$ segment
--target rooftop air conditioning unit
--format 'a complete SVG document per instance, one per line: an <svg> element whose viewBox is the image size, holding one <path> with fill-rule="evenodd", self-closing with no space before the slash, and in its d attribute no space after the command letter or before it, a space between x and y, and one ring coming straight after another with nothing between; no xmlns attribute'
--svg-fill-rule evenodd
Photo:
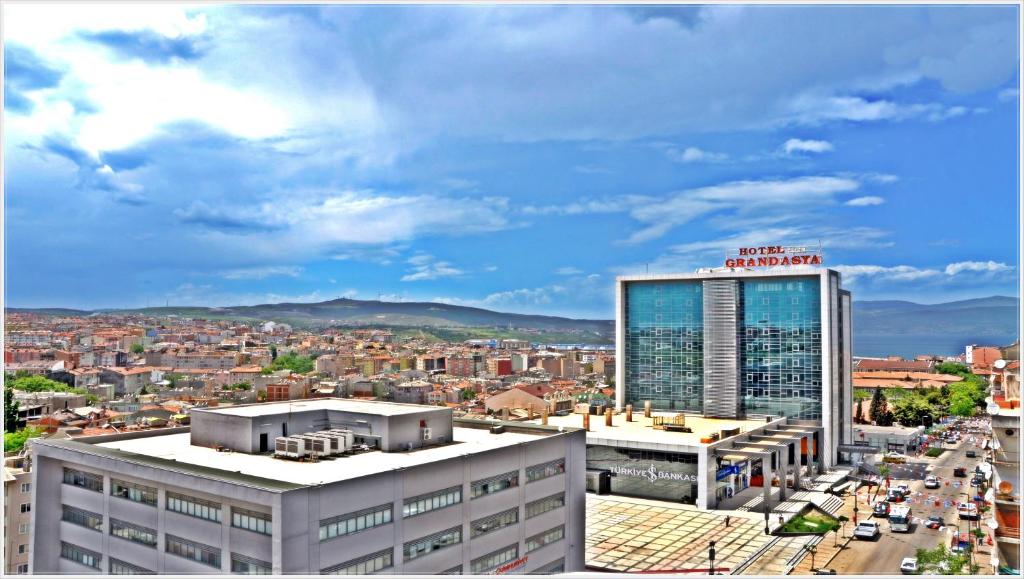
<svg viewBox="0 0 1024 579"><path fill-rule="evenodd" d="M296 459L303 458L309 454L306 448L306 441L295 437L277 437L275 440L275 456Z"/></svg>
<svg viewBox="0 0 1024 579"><path fill-rule="evenodd" d="M292 437L306 441L305 442L306 448L308 455L316 457L328 456L330 453L330 443L326 439L308 435L299 435Z"/></svg>
<svg viewBox="0 0 1024 579"><path fill-rule="evenodd" d="M336 434L321 432L316 432L312 433L306 433L306 435L324 440L330 455L339 455L344 453L344 438Z"/></svg>
<svg viewBox="0 0 1024 579"><path fill-rule="evenodd" d="M332 429L326 432L342 437L344 441L344 450L341 452L352 452L355 444L354 439L354 434L352 431L345 429Z"/></svg>

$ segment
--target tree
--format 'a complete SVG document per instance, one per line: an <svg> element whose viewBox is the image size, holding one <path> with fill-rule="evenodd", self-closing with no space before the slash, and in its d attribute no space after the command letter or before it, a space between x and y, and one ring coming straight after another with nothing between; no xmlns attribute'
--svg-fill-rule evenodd
<svg viewBox="0 0 1024 579"><path fill-rule="evenodd" d="M5 430L9 430L13 431L17 426L19 422L19 402L14 399L14 390L9 386L4 389L4 420Z"/></svg>
<svg viewBox="0 0 1024 579"><path fill-rule="evenodd" d="M14 390L18 390L26 392L41 392L45 391L62 392L67 392L71 389L64 383L52 380L39 375L29 375L16 378L10 385Z"/></svg>
<svg viewBox="0 0 1024 579"><path fill-rule="evenodd" d="M951 395L949 409L950 414L963 417L969 417L974 415L976 410L976 405L968 394L957 392Z"/></svg>
<svg viewBox="0 0 1024 579"><path fill-rule="evenodd" d="M234 390L247 391L251 389L251 384L244 382L237 382L227 387L228 390Z"/></svg>
<svg viewBox="0 0 1024 579"><path fill-rule="evenodd" d="M876 425L881 426L892 426L894 422L894 417L893 412L886 408L879 413L875 419Z"/></svg>
<svg viewBox="0 0 1024 579"><path fill-rule="evenodd" d="M140 355L145 352L145 347L140 343L134 343L131 347L130 351L134 354Z"/></svg>
<svg viewBox="0 0 1024 579"><path fill-rule="evenodd" d="M964 375L969 373L969 369L964 365L953 362L945 362L936 364L935 369L937 373L953 375Z"/></svg>
<svg viewBox="0 0 1024 579"><path fill-rule="evenodd" d="M932 408L925 398L916 394L901 398L892 404L892 410L893 418L898 422L906 426L916 426L924 423L927 416L932 415Z"/></svg>
<svg viewBox="0 0 1024 579"><path fill-rule="evenodd" d="M474 400L477 395L475 391L467 388L463 390L461 396L464 401Z"/></svg>
<svg viewBox="0 0 1024 579"><path fill-rule="evenodd" d="M886 398L881 388L876 388L874 391L869 408L870 419L877 423L879 415L886 409Z"/></svg>
<svg viewBox="0 0 1024 579"><path fill-rule="evenodd" d="M5 432L4 437L4 448L5 452L17 452L23 449L28 439L40 436L45 432L41 429L29 427L13 432Z"/></svg>
<svg viewBox="0 0 1024 579"><path fill-rule="evenodd" d="M861 424L864 422L863 417L863 407L861 401L858 400L856 403L854 418L855 423Z"/></svg>
<svg viewBox="0 0 1024 579"><path fill-rule="evenodd" d="M947 550L945 546L941 544L933 549L917 549L916 556L921 574L947 575L962 575L964 567L968 568L969 574L978 572L978 566L971 564L969 553L953 553Z"/></svg>
<svg viewBox="0 0 1024 579"><path fill-rule="evenodd" d="M271 344L269 347L270 352L272 361L276 361L278 355L276 345Z"/></svg>

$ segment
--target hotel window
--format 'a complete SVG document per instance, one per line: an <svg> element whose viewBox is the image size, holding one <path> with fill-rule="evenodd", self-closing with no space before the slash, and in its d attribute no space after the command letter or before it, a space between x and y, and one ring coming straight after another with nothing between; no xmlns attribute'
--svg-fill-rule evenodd
<svg viewBox="0 0 1024 579"><path fill-rule="evenodd" d="M232 507L232 526L235 527L267 535L272 535L272 518L271 514L258 512L236 507Z"/></svg>
<svg viewBox="0 0 1024 579"><path fill-rule="evenodd" d="M795 398L800 396L800 392L797 390L793 390L791 395Z"/></svg>
<svg viewBox="0 0 1024 579"><path fill-rule="evenodd" d="M272 574L271 565L269 562L259 560L235 553L231 553L231 573L235 574L252 575L268 575Z"/></svg>
<svg viewBox="0 0 1024 579"><path fill-rule="evenodd" d="M790 377L790 382L793 383L799 383L801 380L801 376L798 374L791 374Z"/></svg>
<svg viewBox="0 0 1024 579"><path fill-rule="evenodd" d="M749 382L754 382L754 374L748 373L746 376L746 381Z"/></svg>
<svg viewBox="0 0 1024 579"><path fill-rule="evenodd" d="M565 458L559 459L536 465L527 467L526 472L527 484L546 478L559 475L565 473Z"/></svg>
<svg viewBox="0 0 1024 579"><path fill-rule="evenodd" d="M67 522L93 530L102 532L103 516L101 513L97 513L64 505L62 505L62 521Z"/></svg>
<svg viewBox="0 0 1024 579"><path fill-rule="evenodd" d="M145 568L125 562L115 558L111 558L109 562L109 573L112 575L134 575L155 574L155 572Z"/></svg>
<svg viewBox="0 0 1024 579"><path fill-rule="evenodd" d="M217 522L221 522L221 505L214 502L178 494L176 493L168 492L166 496L166 510L172 511L207 520Z"/></svg>
<svg viewBox="0 0 1024 579"><path fill-rule="evenodd" d="M355 533L371 528L392 523L392 503L382 505L322 520L320 524L319 536L321 541Z"/></svg>
<svg viewBox="0 0 1024 579"><path fill-rule="evenodd" d="M473 574L479 574L493 569L517 558L518 554L518 545L511 545L504 548L475 559L471 563L471 568L470 572Z"/></svg>
<svg viewBox="0 0 1024 579"><path fill-rule="evenodd" d="M471 524L471 538L475 538L480 536L503 528L509 526L518 522L519 511L517 507L490 516L475 520Z"/></svg>
<svg viewBox="0 0 1024 579"><path fill-rule="evenodd" d="M791 303L794 305L798 305L800 301L798 296L793 296L791 299Z"/></svg>
<svg viewBox="0 0 1024 579"><path fill-rule="evenodd" d="M83 488L97 492L103 492L103 476L67 468L63 468L63 483L66 484Z"/></svg>
<svg viewBox="0 0 1024 579"><path fill-rule="evenodd" d="M792 361L792 367L797 368L801 367L801 360L798 358L793 358Z"/></svg>
<svg viewBox="0 0 1024 579"><path fill-rule="evenodd" d="M77 563L97 569L100 569L100 562L102 558L101 554L72 544L61 541L61 553L60 557Z"/></svg>
<svg viewBox="0 0 1024 579"><path fill-rule="evenodd" d="M353 560L323 569L320 574L337 575L366 575L389 569L393 566L393 549L389 548Z"/></svg>
<svg viewBox="0 0 1024 579"><path fill-rule="evenodd" d="M792 351L796 351L795 352L804 350L803 349L803 345L798 343L794 343L792 346Z"/></svg>
<svg viewBox="0 0 1024 579"><path fill-rule="evenodd" d="M165 552L171 554L188 559L216 568L221 567L221 550L215 547L191 541L171 535L167 535Z"/></svg>
<svg viewBox="0 0 1024 579"><path fill-rule="evenodd" d="M799 328L795 328L791 330L791 336L796 337L800 336L801 334L801 329Z"/></svg>
<svg viewBox="0 0 1024 579"><path fill-rule="evenodd" d="M462 542L462 527L458 526L429 536L405 543L403 547L404 560L407 561Z"/></svg>
<svg viewBox="0 0 1024 579"><path fill-rule="evenodd" d="M763 351L770 351L770 346L769 342L765 341L763 344Z"/></svg>
<svg viewBox="0 0 1024 579"><path fill-rule="evenodd" d="M511 488L518 486L518 470L502 474L473 482L471 488L471 499L475 499L485 495L492 494Z"/></svg>
<svg viewBox="0 0 1024 579"><path fill-rule="evenodd" d="M526 539L526 545L525 552L529 553L545 546L564 539L564 524L534 536Z"/></svg>
<svg viewBox="0 0 1024 579"><path fill-rule="evenodd" d="M117 537L147 546L156 547L157 543L157 530L136 525L115 519L111 519L110 524L110 534Z"/></svg>
<svg viewBox="0 0 1024 579"><path fill-rule="evenodd" d="M763 305L770 305L770 298L768 297L763 297L762 302Z"/></svg>
<svg viewBox="0 0 1024 579"><path fill-rule="evenodd" d="M564 492L556 494L526 504L526 519L532 518L542 514L565 506L565 499Z"/></svg>
<svg viewBox="0 0 1024 579"><path fill-rule="evenodd" d="M115 479L111 479L111 496L113 496L156 507L158 492L156 488Z"/></svg>

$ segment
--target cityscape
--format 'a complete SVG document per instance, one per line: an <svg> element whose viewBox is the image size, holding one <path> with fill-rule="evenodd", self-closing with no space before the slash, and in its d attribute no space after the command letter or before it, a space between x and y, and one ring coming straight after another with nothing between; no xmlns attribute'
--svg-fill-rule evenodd
<svg viewBox="0 0 1024 579"><path fill-rule="evenodd" d="M985 6L695 5L54 4L4 1L3 575L326 575L779 576L1020 575L1020 3Z"/></svg>

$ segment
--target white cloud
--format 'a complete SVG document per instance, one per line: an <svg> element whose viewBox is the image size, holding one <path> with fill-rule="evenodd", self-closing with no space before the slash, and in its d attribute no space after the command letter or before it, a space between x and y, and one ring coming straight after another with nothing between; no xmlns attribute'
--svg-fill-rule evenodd
<svg viewBox="0 0 1024 579"><path fill-rule="evenodd" d="M531 205L524 206L521 210L524 215L572 215L618 213L626 211L633 207L654 202L655 198L649 196L633 195L624 195L614 198L596 199L576 201L558 205L535 206Z"/></svg>
<svg viewBox="0 0 1024 579"><path fill-rule="evenodd" d="M412 266L410 272L402 277L401 281L405 282L435 280L460 276L466 273L445 261L437 261L434 256L427 254L418 254L408 259L406 262Z"/></svg>
<svg viewBox="0 0 1024 579"><path fill-rule="evenodd" d="M882 99L870 101L861 97L845 96L823 96L819 94L804 94L790 100L786 107L789 112L775 125L798 124L815 126L831 121L875 122L880 121L902 121L912 119L921 119L931 122L937 122L962 116L968 112L967 108L962 106L948 106L938 103L900 103Z"/></svg>
<svg viewBox="0 0 1024 579"><path fill-rule="evenodd" d="M696 147L688 147L681 152L675 149L669 151L670 158L685 163L694 163L698 162L711 163L722 162L728 159L728 155L724 153L719 153L706 151Z"/></svg>
<svg viewBox="0 0 1024 579"><path fill-rule="evenodd" d="M223 272L220 277L231 280L250 279L264 279L270 277L284 276L285 277L298 277L304 268L294 266L264 266L266 267L243 268L233 269Z"/></svg>
<svg viewBox="0 0 1024 579"><path fill-rule="evenodd" d="M493 272L498 271L499 267L495 265L488 265L484 266L483 270L487 272Z"/></svg>
<svg viewBox="0 0 1024 579"><path fill-rule="evenodd" d="M1013 102L1019 98L1019 90L1016 88L1007 88L1002 90L998 93L997 97L1000 102Z"/></svg>
<svg viewBox="0 0 1024 579"><path fill-rule="evenodd" d="M556 275L577 275L583 273L579 268L574 267L570 266L562 267L555 270Z"/></svg>
<svg viewBox="0 0 1024 579"><path fill-rule="evenodd" d="M881 197L875 196L864 196L851 199L844 204L857 207L862 206L871 206L884 204L885 200Z"/></svg>
<svg viewBox="0 0 1024 579"><path fill-rule="evenodd" d="M661 237L674 228L715 212L734 212L741 215L750 214L767 214L774 211L787 211L798 205L804 210L809 206L831 202L837 194L854 191L860 187L860 183L852 178L824 176L810 176L782 180L738 181L679 192L660 202L641 205L631 211L632 217L644 224L644 228L635 232L628 238L627 243L639 243Z"/></svg>
<svg viewBox="0 0 1024 579"><path fill-rule="evenodd" d="M968 261L952 263L946 266L945 273L952 276L964 272L995 273L1011 271L1013 267L1004 263L989 260L984 262L978 261Z"/></svg>
<svg viewBox="0 0 1024 579"><path fill-rule="evenodd" d="M821 140L803 140L795 138L791 138L784 143L783 148L786 154L792 154L796 152L817 153L831 152L834 148L830 142Z"/></svg>

